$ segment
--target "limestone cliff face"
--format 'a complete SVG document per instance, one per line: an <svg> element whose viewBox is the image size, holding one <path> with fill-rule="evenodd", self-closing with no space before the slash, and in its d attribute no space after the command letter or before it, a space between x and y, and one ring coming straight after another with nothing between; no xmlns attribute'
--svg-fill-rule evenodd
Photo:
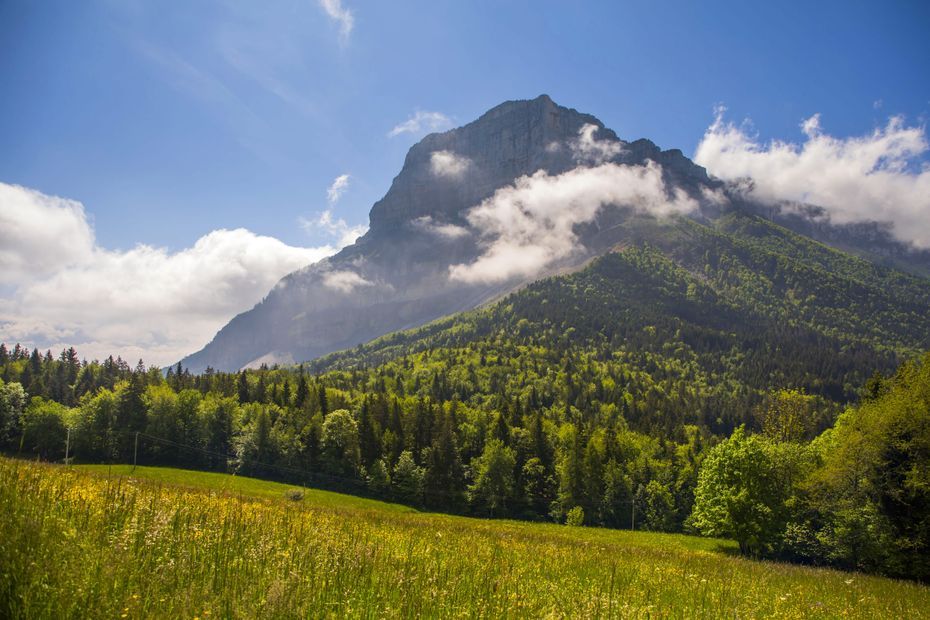
<svg viewBox="0 0 930 620"><path fill-rule="evenodd" d="M463 127L427 136L409 150L402 169L387 192L370 210L370 230L353 245L330 258L283 277L260 304L230 321L205 348L181 361L194 372L210 367L227 372L262 362L294 363L353 346L392 331L419 325L442 316L473 308L522 284L518 281L473 286L449 280L449 266L472 261L480 252L479 240L475 234L436 235L435 226L451 225L466 227L465 212L518 178L542 170L554 174L605 161L638 166L650 159L661 165L666 183L684 190L702 204L697 217L713 218L717 207L703 198L707 190L726 190L721 182L711 178L677 149L664 151L648 140L622 141L595 117L555 104L546 94L535 99L505 102ZM578 228L580 251L555 269L570 268L622 241L632 228L620 225L629 214L621 208L605 211L596 222ZM576 147L584 130L602 144L616 145L596 162L585 161Z"/></svg>
<svg viewBox="0 0 930 620"><path fill-rule="evenodd" d="M475 205L518 177L543 169L552 173L560 173L577 165L568 149L552 147L576 138L582 126L592 124L602 129L602 123L592 116L559 106L544 94L535 100L506 102L492 109L475 121L458 129L429 135L409 150L402 170L385 196L373 206L370 216L372 234L395 227L421 216L456 218L461 210ZM457 158L463 167L460 174L444 176L435 172L432 164L433 154L439 152ZM618 140L612 131L603 130L603 138Z"/></svg>

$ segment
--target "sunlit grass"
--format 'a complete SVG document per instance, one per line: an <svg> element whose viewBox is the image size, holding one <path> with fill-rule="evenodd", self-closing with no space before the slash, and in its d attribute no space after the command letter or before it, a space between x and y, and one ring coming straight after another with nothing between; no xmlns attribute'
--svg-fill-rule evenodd
<svg viewBox="0 0 930 620"><path fill-rule="evenodd" d="M85 471L0 459L0 617L22 618L217 617L682 617L921 617L930 611L930 589L916 584L827 570L745 560L727 554L728 543L692 537L473 519L414 512L386 504L309 490L300 502L284 498L285 485L176 470L138 469L132 479L101 471Z"/></svg>
<svg viewBox="0 0 930 620"><path fill-rule="evenodd" d="M210 472L163 467L147 467L141 466L134 468L130 465L74 465L75 469L108 476L126 476L195 489L207 489L234 495L239 494L260 498L281 499L288 490L298 488L302 490L305 502L312 505L408 512L414 512L414 509L403 505L390 503L344 494L239 476Z"/></svg>

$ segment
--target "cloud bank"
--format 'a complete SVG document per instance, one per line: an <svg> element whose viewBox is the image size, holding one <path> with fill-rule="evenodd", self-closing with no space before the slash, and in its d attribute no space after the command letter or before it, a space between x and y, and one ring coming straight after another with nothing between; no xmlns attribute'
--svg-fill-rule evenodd
<svg viewBox="0 0 930 620"><path fill-rule="evenodd" d="M752 182L748 191L753 198L770 203L785 201L803 202L825 207L832 222L840 224L871 221L890 222L892 232L898 239L924 249L930 248L930 167L918 161L929 149L924 127L907 127L901 117L892 117L886 125L860 137L836 138L823 132L818 114L800 124L805 137L801 144L779 141L762 144L744 129L723 120L723 109L718 109L714 123L708 129L696 150L695 161L722 179L733 180L750 177Z"/></svg>
<svg viewBox="0 0 930 620"><path fill-rule="evenodd" d="M450 268L450 279L470 283L497 282L519 277L524 278L535 276L559 260L571 256L578 248L578 241L573 230L575 225L592 221L604 205L626 206L659 216L690 212L697 208L697 204L679 189L670 190L662 180L661 167L650 161L646 166L628 166L609 163L594 167L579 167L554 177L543 171L520 178L511 186L500 189L466 214L467 221L483 236L484 248L480 256L472 263L455 265Z"/></svg>
<svg viewBox="0 0 930 620"><path fill-rule="evenodd" d="M204 345L226 321L236 314L252 307L283 275L337 252L335 245L312 248L292 247L270 237L257 235L245 229L213 231L197 240L194 246L174 252L141 244L127 251L112 251L99 246L82 204L18 186L0 183L0 282L5 290L0 302L0 341L56 350L73 345L88 359L117 353L130 361L142 357L147 363L168 364Z"/></svg>
<svg viewBox="0 0 930 620"><path fill-rule="evenodd" d="M447 150L442 150L431 153L430 166L432 174L436 176L450 178L458 178L462 176L469 167L471 163L470 159Z"/></svg>
<svg viewBox="0 0 930 620"><path fill-rule="evenodd" d="M421 111L416 111L410 118L392 128L388 133L388 137L395 137L402 134L407 133L417 134L423 131L428 131L433 132L448 128L452 125L451 119L445 115L439 112Z"/></svg>

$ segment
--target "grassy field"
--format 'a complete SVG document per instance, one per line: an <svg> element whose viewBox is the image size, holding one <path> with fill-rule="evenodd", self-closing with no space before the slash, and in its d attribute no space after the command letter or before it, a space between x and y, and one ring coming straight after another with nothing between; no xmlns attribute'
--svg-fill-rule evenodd
<svg viewBox="0 0 930 620"><path fill-rule="evenodd" d="M243 495L257 498L282 499L286 491L293 489L300 489L304 495L304 503L320 508L325 507L353 508L405 512L417 512L413 508L403 505L384 502L350 495L239 476L166 467L151 467L139 466L134 469L131 465L75 465L73 469L111 477L116 476L132 477L179 487L186 487L190 489L204 489L231 495Z"/></svg>
<svg viewBox="0 0 930 620"><path fill-rule="evenodd" d="M914 618L930 616L930 588L911 583L834 571L747 560L732 555L732 544L693 537L462 518L418 512L403 507L308 489L298 502L283 497L289 486L227 476L158 468L138 468L130 479L126 469L99 467L69 469L0 458L0 618L79 618L360 617L621 617L644 618L760 617L805 618Z"/></svg>

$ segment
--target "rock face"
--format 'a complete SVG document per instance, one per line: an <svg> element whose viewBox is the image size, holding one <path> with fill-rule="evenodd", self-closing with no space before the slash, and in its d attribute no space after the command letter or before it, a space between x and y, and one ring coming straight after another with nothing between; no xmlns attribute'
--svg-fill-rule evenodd
<svg viewBox="0 0 930 620"><path fill-rule="evenodd" d="M595 117L558 105L545 94L535 99L505 102L469 124L446 132L429 135L409 150L403 167L388 191L370 210L370 231L335 256L285 276L256 307L233 318L206 347L181 361L195 373L208 367L230 372L249 365L298 362L359 344L392 331L415 326L445 315L476 307L523 284L515 280L494 284L466 284L449 280L449 266L471 261L481 252L480 239L466 228L465 212L518 178L541 170L557 175L579 166L606 162L639 166L649 160L661 164L665 183L683 190L702 205L695 217L714 217L721 207L707 196L708 190L726 193L726 187L676 149L664 151L648 140L622 141ZM624 239L624 227L616 225L630 215L620 205L599 215L597 222L577 229L582 249L557 268L570 268ZM589 160L579 141L585 135L606 146L595 162Z"/></svg>

